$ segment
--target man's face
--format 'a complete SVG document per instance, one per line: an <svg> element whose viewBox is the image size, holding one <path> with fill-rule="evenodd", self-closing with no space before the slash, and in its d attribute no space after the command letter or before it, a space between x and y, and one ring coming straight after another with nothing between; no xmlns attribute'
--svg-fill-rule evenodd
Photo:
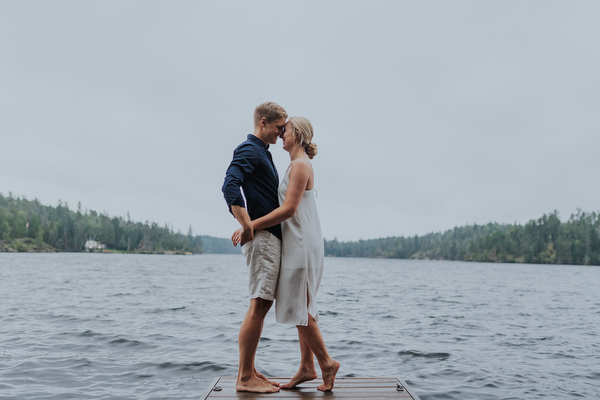
<svg viewBox="0 0 600 400"><path fill-rule="evenodd" d="M275 144L280 134L282 133L286 123L285 118L281 118L270 123L265 121L265 133L264 137L266 142L269 144Z"/></svg>

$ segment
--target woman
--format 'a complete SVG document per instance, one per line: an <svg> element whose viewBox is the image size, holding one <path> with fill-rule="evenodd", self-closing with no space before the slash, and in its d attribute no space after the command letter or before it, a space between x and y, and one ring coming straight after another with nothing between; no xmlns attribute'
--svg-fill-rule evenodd
<svg viewBox="0 0 600 400"><path fill-rule="evenodd" d="M276 320L281 323L297 325L301 352L301 361L299 369L295 376L286 384L280 384L281 388L290 389L303 382L315 379L317 375L314 363L315 355L321 368L324 383L317 388L326 392L333 388L336 374L340 366L339 362L331 358L324 343L318 324L318 312L315 300L322 274L324 261L324 246L314 192L314 174L310 160L317 154L317 146L312 143L313 129L309 120L302 117L292 117L287 122L282 134L284 150L288 151L291 162L278 189L280 207L262 217L252 221L253 230L259 230L281 223L282 229L282 260L276 295ZM232 237L233 244L238 244L240 240L241 230L237 230Z"/></svg>

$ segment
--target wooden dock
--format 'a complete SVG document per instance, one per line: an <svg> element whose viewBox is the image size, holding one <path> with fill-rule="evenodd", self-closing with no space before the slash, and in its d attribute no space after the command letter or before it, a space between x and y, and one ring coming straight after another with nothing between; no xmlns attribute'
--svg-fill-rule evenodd
<svg viewBox="0 0 600 400"><path fill-rule="evenodd" d="M235 388L236 378L232 377L217 377L199 400L222 400L243 399L248 400L313 399L321 399L326 398L331 400L344 399L392 400L390 399L420 400L403 380L395 378L336 378L333 390L329 392L322 392L316 389L322 382L321 378L306 382L291 390L281 390L275 393L266 394L242 392L236 392ZM276 381L287 382L291 378L269 378Z"/></svg>

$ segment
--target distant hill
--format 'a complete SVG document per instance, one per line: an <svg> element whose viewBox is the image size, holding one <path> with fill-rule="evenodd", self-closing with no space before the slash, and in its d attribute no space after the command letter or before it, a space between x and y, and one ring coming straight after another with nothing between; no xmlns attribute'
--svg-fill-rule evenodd
<svg viewBox="0 0 600 400"><path fill-rule="evenodd" d="M210 236L206 236L202 235L201 237L204 253L209 254L241 254L241 250L240 246L234 247L232 244L230 239L219 238Z"/></svg>
<svg viewBox="0 0 600 400"><path fill-rule="evenodd" d="M192 236L191 231L186 235L174 231L166 225L162 227L153 222L134 222L130 218L114 217L91 210L83 211L80 203L75 210L70 210L68 204L59 200L57 207L43 205L37 199L29 200L24 197L14 197L11 192L6 198L0 192L0 251L70 251L74 252L83 251L85 243L92 239L103 244L105 250L113 252L163 254L200 254L204 252L200 236Z"/></svg>
<svg viewBox="0 0 600 400"><path fill-rule="evenodd" d="M468 225L421 236L405 237L391 237L339 243L336 239L324 241L325 256L346 257L453 260L485 262L600 265L600 213L587 213L579 210L563 223L555 211L523 225L490 223L483 225ZM241 248L232 246L230 239L207 236L193 236L191 226L187 235L174 231L166 225L162 227L155 223L130 221L130 218L114 217L91 210L82 211L80 203L75 211L59 200L57 207L43 205L37 199L29 200L24 197L4 196L0 192L0 251L85 251L84 246L89 239L102 243L109 251L128 253L177 254L241 254Z"/></svg>
<svg viewBox="0 0 600 400"><path fill-rule="evenodd" d="M345 257L453 260L485 262L562 264L600 265L600 214L580 211L571 215L567 221L562 222L556 211L523 225L490 223L483 225L468 225L451 229L444 232L430 233L422 236L404 237L393 237L363 240L352 242L340 242L335 239L324 241L325 256ZM201 236L205 253L222 254L241 254L241 247L233 247L229 239Z"/></svg>
<svg viewBox="0 0 600 400"><path fill-rule="evenodd" d="M452 260L485 262L559 264L600 265L600 215L594 212L588 213L578 210L577 214L572 214L565 223L560 220L557 211L528 222L524 225L489 223L485 225L468 225L441 232L411 237L392 237L351 242L325 241L325 252L326 256L347 257Z"/></svg>

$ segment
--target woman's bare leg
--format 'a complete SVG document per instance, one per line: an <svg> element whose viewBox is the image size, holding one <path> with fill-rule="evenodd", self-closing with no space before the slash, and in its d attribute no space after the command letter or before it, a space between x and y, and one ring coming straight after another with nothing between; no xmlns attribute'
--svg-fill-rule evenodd
<svg viewBox="0 0 600 400"><path fill-rule="evenodd" d="M322 372L324 384L317 387L319 390L328 391L332 389L334 385L335 377L340 366L340 363L332 358L329 354L327 350L318 325L314 318L309 313L308 318L308 326L297 326L302 343L303 340L317 358Z"/></svg>
<svg viewBox="0 0 600 400"><path fill-rule="evenodd" d="M304 382L316 379L317 375L315 368L314 359L314 354L308 345L304 340L298 331L299 337L301 356L301 360L299 369L295 375L290 381L284 384L280 384L280 387L286 389L291 389L300 384Z"/></svg>

